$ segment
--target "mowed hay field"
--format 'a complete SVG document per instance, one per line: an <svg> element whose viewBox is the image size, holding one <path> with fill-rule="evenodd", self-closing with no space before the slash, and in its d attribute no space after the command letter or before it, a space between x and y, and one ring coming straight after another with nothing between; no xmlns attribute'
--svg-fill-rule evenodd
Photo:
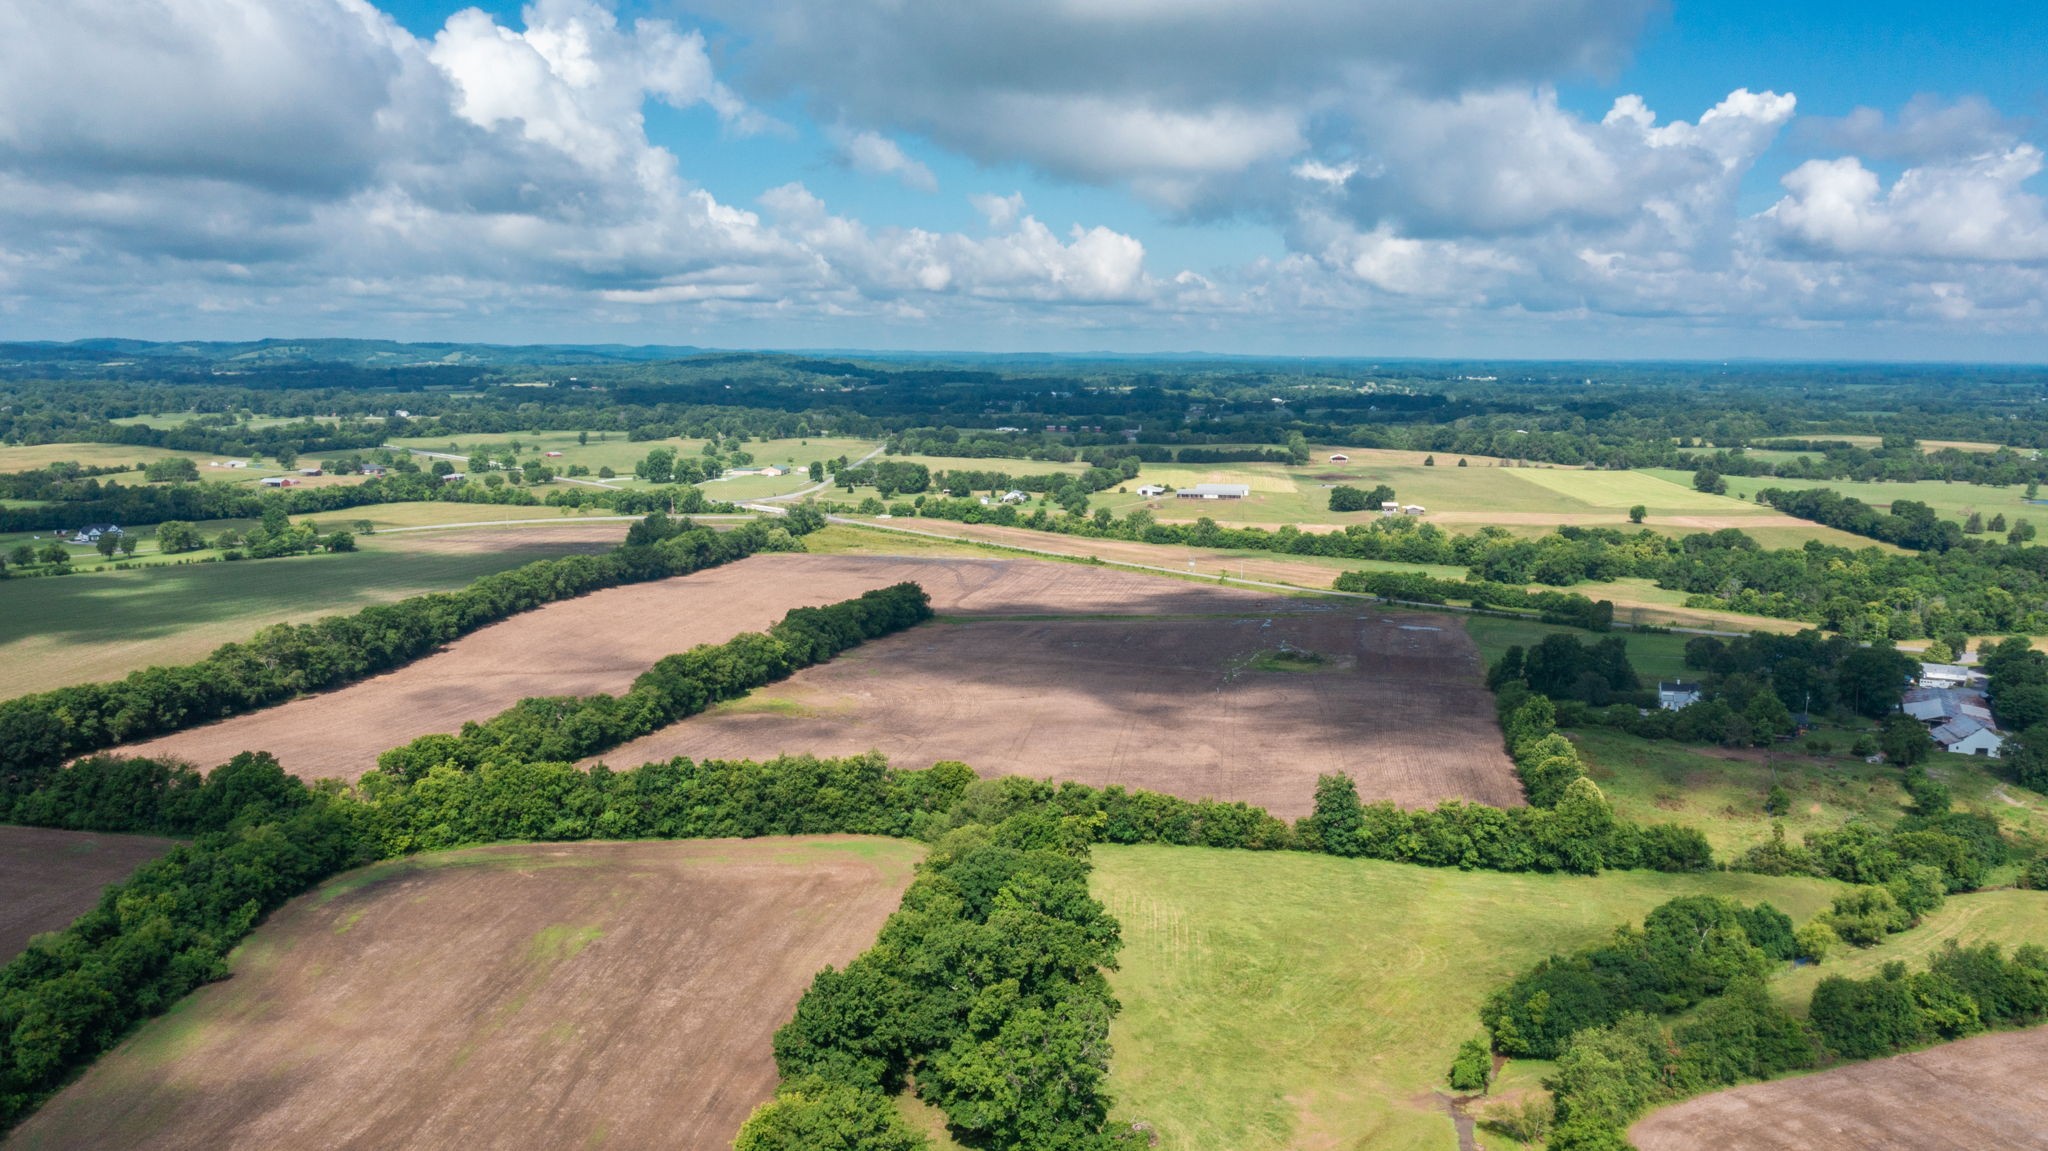
<svg viewBox="0 0 2048 1151"><path fill-rule="evenodd" d="M278 623L299 623L432 591L457 590L478 577L540 559L607 550L622 539L627 525L615 522L579 523L574 521L517 528L363 536L357 552L225 563L173 565L0 582L0 699L90 681L117 679L147 666L190 662L204 657L223 643L246 640L259 629Z"/></svg>
<svg viewBox="0 0 2048 1151"><path fill-rule="evenodd" d="M60 930L97 904L104 887L126 878L136 867L170 850L175 841L147 836L116 835L0 825L0 965L24 951L33 935Z"/></svg>
<svg viewBox="0 0 2048 1151"><path fill-rule="evenodd" d="M920 847L890 840L829 838L498 846L414 858L341 876L281 909L232 956L232 979L203 988L111 1051L13 1133L8 1150L137 1147L172 1149L332 1147L425 1148L723 1148L777 1082L770 1041L818 970L847 962L870 945L909 881Z"/></svg>
<svg viewBox="0 0 2048 1151"><path fill-rule="evenodd" d="M1678 895L1707 894L1770 902L1800 921L1824 908L1840 884L1722 872L1690 875L1614 871L1597 877L1508 875L1309 855L1140 846L1097 846L1092 891L1121 922L1125 947L1109 980L1124 1009L1111 1027L1113 1117L1154 1125L1161 1151L1278 1151L1289 1150L1453 1151L1459 1143L1436 1095L1460 1042L1483 1034L1476 1013L1485 996L1547 955L1607 940L1615 927ZM1528 1080L1527 1067L1508 1065L1516 1083Z"/></svg>
<svg viewBox="0 0 2048 1151"><path fill-rule="evenodd" d="M1362 797L1417 807L1455 798L1501 806L1521 804L1522 790L1505 753L1475 649L1456 621L1439 615L1367 613L1354 602L1276 598L1248 604L1257 614L940 622L876 641L741 699L662 729L601 757L618 766L671 758L764 758L780 753L852 754L876 748L904 767L961 759L985 776L1009 774L1156 790L1183 796L1249 802L1290 820L1310 812L1317 775L1342 772L1355 778ZM1320 664L1286 664L1271 657L1281 649L1316 654Z"/></svg>
<svg viewBox="0 0 2048 1151"><path fill-rule="evenodd" d="M1723 1151L2034 1151L2048 1147L2048 1027L1980 1036L1905 1055L1850 1065L1805 1077L1743 1086L1689 1100L1650 1114L1631 1129L1628 1136L1641 1151L1689 1151L1706 1146Z"/></svg>
<svg viewBox="0 0 2048 1151"><path fill-rule="evenodd" d="M601 591L516 616L461 638L441 652L365 682L122 749L128 754L171 755L211 767L244 750L268 750L300 776L354 778L374 767L378 753L428 733L457 731L464 721L487 719L525 697L624 691L638 675L664 656L770 626L792 608L833 603L906 580L921 583L940 612L959 614L1088 614L1108 611L1170 614L1240 610L1266 596L1078 565L1016 560L922 559L775 553L672 579Z"/></svg>

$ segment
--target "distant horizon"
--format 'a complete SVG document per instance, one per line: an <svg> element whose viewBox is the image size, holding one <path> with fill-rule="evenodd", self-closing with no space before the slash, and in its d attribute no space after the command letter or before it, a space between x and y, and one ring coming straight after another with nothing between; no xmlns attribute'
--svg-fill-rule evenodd
<svg viewBox="0 0 2048 1151"><path fill-rule="evenodd" d="M601 351L608 349L688 355L770 355L886 358L1206 361L1457 364L1461 363L1553 365L1668 365L1688 367L1798 365L1802 366L2048 369L2048 361L1767 356L1721 357L1581 355L1546 356L1335 353L1251 353L1196 350L1122 351L1106 349L1071 350L979 350L956 348L762 346L570 341L515 342L450 339L401 339L372 336L268 336L243 339L192 338L162 339L107 335L65 339L0 339L0 348L34 346L60 348L115 342L167 346L292 345L302 343L393 344L408 347L488 348L503 351L534 349Z"/></svg>

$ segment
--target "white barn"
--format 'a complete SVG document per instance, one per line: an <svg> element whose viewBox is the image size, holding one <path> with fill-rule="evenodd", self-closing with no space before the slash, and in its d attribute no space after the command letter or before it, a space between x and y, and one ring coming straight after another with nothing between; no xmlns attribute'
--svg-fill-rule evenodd
<svg viewBox="0 0 2048 1151"><path fill-rule="evenodd" d="M1659 707L1664 710L1677 711L1702 700L1702 692L1700 684L1681 681L1664 682L1660 680L1658 687Z"/></svg>
<svg viewBox="0 0 2048 1151"><path fill-rule="evenodd" d="M1937 744L1950 753L1999 758L2004 740L2003 735L1987 724L1971 717L1960 716L1934 729L1930 734Z"/></svg>

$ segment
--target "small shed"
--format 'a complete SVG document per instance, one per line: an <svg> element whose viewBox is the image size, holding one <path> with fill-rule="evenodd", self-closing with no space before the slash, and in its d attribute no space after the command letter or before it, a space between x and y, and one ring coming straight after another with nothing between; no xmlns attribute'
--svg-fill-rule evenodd
<svg viewBox="0 0 2048 1151"><path fill-rule="evenodd" d="M1335 453L1328 457L1330 463L1347 463L1351 460L1347 454L1339 453Z"/></svg>

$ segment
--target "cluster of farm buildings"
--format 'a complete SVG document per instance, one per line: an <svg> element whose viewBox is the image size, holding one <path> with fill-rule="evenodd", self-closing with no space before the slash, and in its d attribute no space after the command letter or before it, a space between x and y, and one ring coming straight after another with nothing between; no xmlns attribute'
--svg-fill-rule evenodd
<svg viewBox="0 0 2048 1151"><path fill-rule="evenodd" d="M1913 686L1905 690L1899 710L1928 726L1930 737L1939 748L1950 753L1999 758L2006 736L1997 728L1985 690L1986 676L1975 668L1952 664L1922 663ZM1676 712L1703 699L1701 684L1683 681L1658 682L1659 707Z"/></svg>

